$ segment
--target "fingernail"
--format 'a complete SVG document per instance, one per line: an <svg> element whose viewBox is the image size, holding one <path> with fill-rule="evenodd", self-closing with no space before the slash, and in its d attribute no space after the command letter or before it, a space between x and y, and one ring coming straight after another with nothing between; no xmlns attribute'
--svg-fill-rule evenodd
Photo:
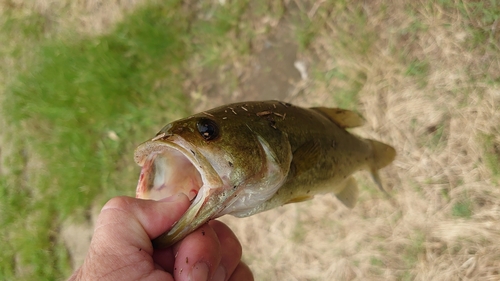
<svg viewBox="0 0 500 281"><path fill-rule="evenodd" d="M193 266L192 270L189 276L189 280L192 281L207 281L208 279L209 268L208 268L207 264L200 262Z"/></svg>
<svg viewBox="0 0 500 281"><path fill-rule="evenodd" d="M226 272L225 268L221 265L216 269L214 276L212 280L215 281L225 281L226 276Z"/></svg>

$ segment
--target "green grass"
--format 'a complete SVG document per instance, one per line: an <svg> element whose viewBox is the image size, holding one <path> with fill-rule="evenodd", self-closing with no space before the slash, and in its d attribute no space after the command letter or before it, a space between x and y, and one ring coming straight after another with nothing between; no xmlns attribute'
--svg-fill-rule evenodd
<svg viewBox="0 0 500 281"><path fill-rule="evenodd" d="M427 79L429 75L429 69L430 67L428 62L424 60L420 60L414 59L409 63L405 72L404 75L415 79L417 84L420 88L424 88L427 84Z"/></svg>
<svg viewBox="0 0 500 281"><path fill-rule="evenodd" d="M483 152L483 156L485 160L486 165L490 170L492 175L492 179L497 185L500 178L500 143L496 142L493 135L484 135L483 138L484 147Z"/></svg>
<svg viewBox="0 0 500 281"><path fill-rule="evenodd" d="M344 63L325 71L313 70L314 78L329 85L329 89L336 106L348 109L355 110L358 105L358 95L366 82L367 78L366 70L363 66L370 55L373 45L376 40L375 31L369 26L367 26L367 16L366 12L361 5L352 5L347 1L326 1L311 19L304 15L301 21L305 24L300 25L296 32L300 48L303 49L307 48L315 38L320 36L331 38L329 49L332 53L328 54L330 59L341 61ZM330 25L325 24L328 21L332 21Z"/></svg>
<svg viewBox="0 0 500 281"><path fill-rule="evenodd" d="M317 31L321 29L318 27L322 24L317 21L313 21L306 17L308 16L303 15L299 21L303 23L297 26L301 27L299 28L298 28L295 34L296 39L299 44L299 46L300 50L304 50L308 48L311 43L313 39L317 36Z"/></svg>
<svg viewBox="0 0 500 281"><path fill-rule="evenodd" d="M412 271L416 264L419 260L420 256L422 256L425 251L425 247L424 242L425 244L426 239L425 235L421 231L417 231L410 237L411 241L410 244L406 245L403 251L402 256L405 266L409 270L404 270L400 280L414 280L415 275Z"/></svg>
<svg viewBox="0 0 500 281"><path fill-rule="evenodd" d="M250 27L245 25L246 20L242 20L242 16L250 2L246 0L244 1L231 1L223 5L216 5L207 1L200 3L200 12L203 17L190 23L190 36L191 36L193 52L201 56L201 66L209 66L213 67L220 64L221 59L231 55L239 55L248 53L250 50L250 40L253 36L253 31Z"/></svg>
<svg viewBox="0 0 500 281"><path fill-rule="evenodd" d="M173 73L186 55L184 44L179 35L186 29L181 18L176 19L168 9L140 10L130 17L110 34L96 38L86 38L75 41L65 41L45 42L41 47L29 72L21 74L7 90L4 108L11 124L17 125L30 147L46 164L45 168L52 178L47 181L47 190L41 190L41 197L47 196L59 202L56 208L59 213L65 215L77 205L87 207L102 188L113 184L111 175L102 175L103 171L113 172L121 157L121 152L128 140L139 141L151 126L186 113L187 109L182 107L183 96L181 86ZM159 112L160 107L165 112L163 116L152 116L149 112ZM111 131L117 134L118 140L107 137ZM60 186L67 187L59 191Z"/></svg>
<svg viewBox="0 0 500 281"><path fill-rule="evenodd" d="M464 28L471 35L467 42L471 48L478 48L481 50L490 50L499 51L500 47L499 43L500 35L498 31L498 20L500 17L500 4L498 0L478 1L451 1L444 0L438 1L445 9L452 10L457 10L468 21L464 21Z"/></svg>
<svg viewBox="0 0 500 281"><path fill-rule="evenodd" d="M419 256L420 255L425 251L425 247L424 243L426 239L426 238L424 234L417 231L413 237L410 237L411 241L411 242L405 249L405 251L403 257L408 267L412 267L418 260Z"/></svg>
<svg viewBox="0 0 500 281"><path fill-rule="evenodd" d="M485 42L487 42L489 46L487 47L492 47L498 50L499 49L498 40L500 37L495 29L498 29L498 26L492 28L493 26L500 17L500 13L499 2L495 0L489 0L491 1L470 2L464 3L464 8L460 10L468 17L474 19L476 23L471 26L476 30L474 38L473 44L479 44Z"/></svg>
<svg viewBox="0 0 500 281"><path fill-rule="evenodd" d="M384 262L380 259L376 257L372 256L371 258L370 256L370 264L375 267L382 267L384 266Z"/></svg>
<svg viewBox="0 0 500 281"><path fill-rule="evenodd" d="M467 199L462 200L456 203L452 206L452 214L454 217L463 218L470 218L472 214L472 204L471 200Z"/></svg>
<svg viewBox="0 0 500 281"><path fill-rule="evenodd" d="M372 256L371 258L370 256L369 262L371 267L369 271L376 276L381 276L383 273L383 269L385 266L385 262L380 259L374 256Z"/></svg>

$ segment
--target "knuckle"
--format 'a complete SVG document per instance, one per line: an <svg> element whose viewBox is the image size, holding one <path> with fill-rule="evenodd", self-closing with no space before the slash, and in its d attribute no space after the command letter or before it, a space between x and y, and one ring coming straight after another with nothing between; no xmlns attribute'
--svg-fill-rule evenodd
<svg viewBox="0 0 500 281"><path fill-rule="evenodd" d="M128 211L133 207L134 203L134 198L123 196L118 196L120 197L115 197L110 199L103 207L100 212L102 212L109 209L113 209L117 210Z"/></svg>

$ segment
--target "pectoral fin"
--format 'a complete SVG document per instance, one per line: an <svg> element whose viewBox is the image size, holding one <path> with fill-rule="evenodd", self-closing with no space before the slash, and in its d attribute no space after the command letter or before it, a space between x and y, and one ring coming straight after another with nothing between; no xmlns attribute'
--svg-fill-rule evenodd
<svg viewBox="0 0 500 281"><path fill-rule="evenodd" d="M354 178L351 176L345 181L344 186L344 187L339 193L335 194L338 199L347 207L350 208L354 208L355 205L357 201L359 191L358 190L357 184Z"/></svg>
<svg viewBox="0 0 500 281"><path fill-rule="evenodd" d="M312 199L313 197L314 196L306 195L302 195L304 196L299 196L291 199L286 202L285 204L295 203L307 201Z"/></svg>
<svg viewBox="0 0 500 281"><path fill-rule="evenodd" d="M312 140L305 143L294 151L291 166L296 177L297 176L313 167L321 156L320 143L316 140Z"/></svg>
<svg viewBox="0 0 500 281"><path fill-rule="evenodd" d="M310 109L318 112L340 127L343 128L351 128L358 127L363 125L365 121L361 115L353 111L337 108L314 107Z"/></svg>

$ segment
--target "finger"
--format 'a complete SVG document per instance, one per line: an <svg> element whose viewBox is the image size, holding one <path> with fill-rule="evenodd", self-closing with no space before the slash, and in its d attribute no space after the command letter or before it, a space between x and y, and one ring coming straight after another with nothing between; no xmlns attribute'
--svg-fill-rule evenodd
<svg viewBox="0 0 500 281"><path fill-rule="evenodd" d="M132 246L146 251L150 256L152 253L152 246L150 240L167 230L180 218L187 208L189 204L188 198L184 195L178 196L176 195L161 201L143 200L130 197L116 197L108 201L102 209L97 221L94 233L93 244L101 248L103 252L111 251L112 252L121 247L128 247Z"/></svg>
<svg viewBox="0 0 500 281"><path fill-rule="evenodd" d="M195 281L200 280L208 280L214 273L221 260L220 245L217 235L213 229L207 224L205 224L187 236L180 242L175 245L173 249L176 257L173 273L175 280L191 280Z"/></svg>
<svg viewBox="0 0 500 281"><path fill-rule="evenodd" d="M254 278L252 273L250 269L245 263L241 262L240 262L229 279L228 281L254 281Z"/></svg>
<svg viewBox="0 0 500 281"><path fill-rule="evenodd" d="M209 226L213 228L219 240L221 246L220 251L221 257L221 261L214 275L214 280L227 280L233 273L240 261L242 253L242 249L241 245L236 236L228 226L223 223L219 221L214 220L209 222Z"/></svg>

